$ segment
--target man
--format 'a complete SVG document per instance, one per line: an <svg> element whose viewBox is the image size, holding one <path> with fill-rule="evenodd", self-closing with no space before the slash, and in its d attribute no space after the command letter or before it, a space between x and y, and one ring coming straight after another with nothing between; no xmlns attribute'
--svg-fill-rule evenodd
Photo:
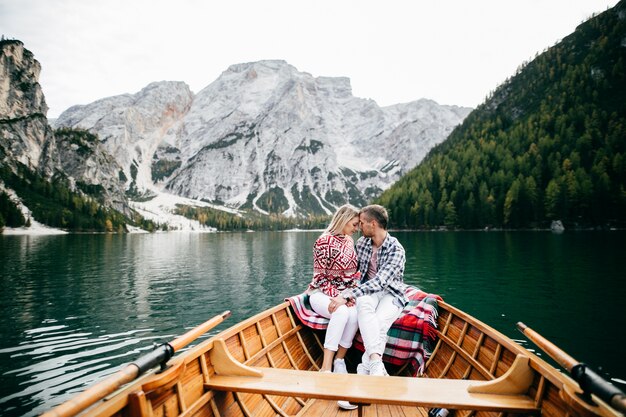
<svg viewBox="0 0 626 417"><path fill-rule="evenodd" d="M359 223L362 234L356 245L358 267L362 280L358 287L343 291L339 296L332 298L329 308L331 312L351 299L356 299L359 329L365 348L362 361L357 368L357 373L375 375L388 375L383 363L382 358L387 339L387 332L400 313L407 302L404 294L406 286L403 281L405 261L405 251L399 241L387 233L388 215L386 209L379 205L369 205L360 210Z"/></svg>

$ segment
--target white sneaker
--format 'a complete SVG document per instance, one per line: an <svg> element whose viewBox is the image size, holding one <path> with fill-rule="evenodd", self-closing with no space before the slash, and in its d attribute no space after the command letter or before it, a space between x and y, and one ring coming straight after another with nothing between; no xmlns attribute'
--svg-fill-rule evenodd
<svg viewBox="0 0 626 417"><path fill-rule="evenodd" d="M370 375L381 376L388 376L388 374L382 361L374 361L376 362L371 362L369 372Z"/></svg>
<svg viewBox="0 0 626 417"><path fill-rule="evenodd" d="M333 363L333 373L342 374L346 374L348 373L344 359L335 359Z"/></svg>
<svg viewBox="0 0 626 417"><path fill-rule="evenodd" d="M366 350L362 355L362 363L369 368L370 363L371 363L370 357L369 353L368 355Z"/></svg>
<svg viewBox="0 0 626 417"><path fill-rule="evenodd" d="M360 363L359 365L358 363L356 370L357 374L362 375L369 375L370 373L370 371L369 366L364 363Z"/></svg>
<svg viewBox="0 0 626 417"><path fill-rule="evenodd" d="M335 359L333 363L333 373L342 374L348 374L344 359ZM349 402L344 400L337 401L337 403L340 408L346 410L353 410L359 407L354 405Z"/></svg>
<svg viewBox="0 0 626 417"><path fill-rule="evenodd" d="M358 406L350 403L351 402L341 400L337 402L337 403L340 408L346 410L353 410L357 408L358 408Z"/></svg>

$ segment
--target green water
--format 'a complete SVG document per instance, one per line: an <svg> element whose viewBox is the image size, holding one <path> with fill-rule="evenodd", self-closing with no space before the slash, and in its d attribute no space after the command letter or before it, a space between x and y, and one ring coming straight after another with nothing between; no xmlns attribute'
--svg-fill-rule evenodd
<svg viewBox="0 0 626 417"><path fill-rule="evenodd" d="M36 415L144 353L155 342L170 340L226 309L234 315L211 334L282 301L284 297L303 291L311 276L311 249L318 232L261 233L114 235L0 236L0 314L0 414L4 416ZM624 265L626 232L567 232L559 236L546 232L513 232L420 233L394 232L407 250L406 281L425 290L442 295L444 299L533 349L514 326L520 320L544 335L577 359L584 361L606 373L620 388L625 389L626 296Z"/></svg>

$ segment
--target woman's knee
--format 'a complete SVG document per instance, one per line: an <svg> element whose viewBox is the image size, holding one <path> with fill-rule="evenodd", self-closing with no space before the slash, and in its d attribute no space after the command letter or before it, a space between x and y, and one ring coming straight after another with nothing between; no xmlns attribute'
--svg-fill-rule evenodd
<svg viewBox="0 0 626 417"><path fill-rule="evenodd" d="M355 308L349 308L348 319L348 323L350 323L354 324L358 322L358 318L357 309Z"/></svg>
<svg viewBox="0 0 626 417"><path fill-rule="evenodd" d="M329 297L324 294L320 292L311 294L309 300L312 308L316 313L328 318L330 317L329 309L328 308L330 301Z"/></svg>
<svg viewBox="0 0 626 417"><path fill-rule="evenodd" d="M332 315L343 319L348 320L350 316L350 309L345 305L340 305L332 314Z"/></svg>

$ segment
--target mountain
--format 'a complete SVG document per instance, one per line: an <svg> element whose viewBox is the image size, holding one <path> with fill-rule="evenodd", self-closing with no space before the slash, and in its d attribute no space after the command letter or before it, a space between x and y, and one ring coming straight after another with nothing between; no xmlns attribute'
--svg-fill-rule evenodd
<svg viewBox="0 0 626 417"><path fill-rule="evenodd" d="M573 33L523 66L455 129L445 142L433 148L423 162L382 194L378 201L390 209L392 221L396 227L427 228L443 226L469 228L500 227L514 228L547 227L552 220L560 219L569 227L626 227L626 50L626 1L621 1L613 8L579 25Z"/></svg>
<svg viewBox="0 0 626 417"><path fill-rule="evenodd" d="M280 213L288 215L305 215L329 213L345 202L361 205L376 197L410 169L418 164L432 146L442 142L471 109L439 105L433 101L423 100L381 108L374 101L353 97L348 78L314 77L297 69L285 62L276 60L231 65L218 79L194 95L183 82L160 82L151 84L138 93L106 98L84 106L75 106L65 111L55 122L54 126L85 129L98 136L103 147L122 169L120 176L132 198L147 198L164 192L235 208L253 209L262 213Z"/></svg>
<svg viewBox="0 0 626 417"><path fill-rule="evenodd" d="M43 147L52 139L53 135L45 116L48 110L42 90L38 82L41 66L30 51L26 50L21 42L17 41L1 40L0 45L1 50L0 59L0 122L0 159L4 165L12 161L19 162L33 169L39 168Z"/></svg>
<svg viewBox="0 0 626 417"><path fill-rule="evenodd" d="M107 154L95 136L87 132L65 129L54 132L46 118L47 106L38 79L41 68L39 63L20 41L1 39L0 47L0 227L5 225L13 227L40 222L48 225L79 230L120 230L134 214L129 205L125 194L124 183L118 180L120 168L116 161Z"/></svg>
<svg viewBox="0 0 626 417"><path fill-rule="evenodd" d="M198 94L193 94L184 82L153 82L138 93L106 98L84 106L73 106L55 120L46 120L47 107L38 79L41 66L19 40L0 40L0 226L46 225L72 231L127 231L131 225L153 230L157 227L211 231L215 226L239 228L318 227L335 207L348 201L360 205L378 195L424 156L428 149L442 141L470 110L425 100L381 108L373 101L353 97L348 78L311 77L283 61L264 61L234 65ZM274 212L298 217L275 219ZM247 215L238 209L253 209Z"/></svg>

